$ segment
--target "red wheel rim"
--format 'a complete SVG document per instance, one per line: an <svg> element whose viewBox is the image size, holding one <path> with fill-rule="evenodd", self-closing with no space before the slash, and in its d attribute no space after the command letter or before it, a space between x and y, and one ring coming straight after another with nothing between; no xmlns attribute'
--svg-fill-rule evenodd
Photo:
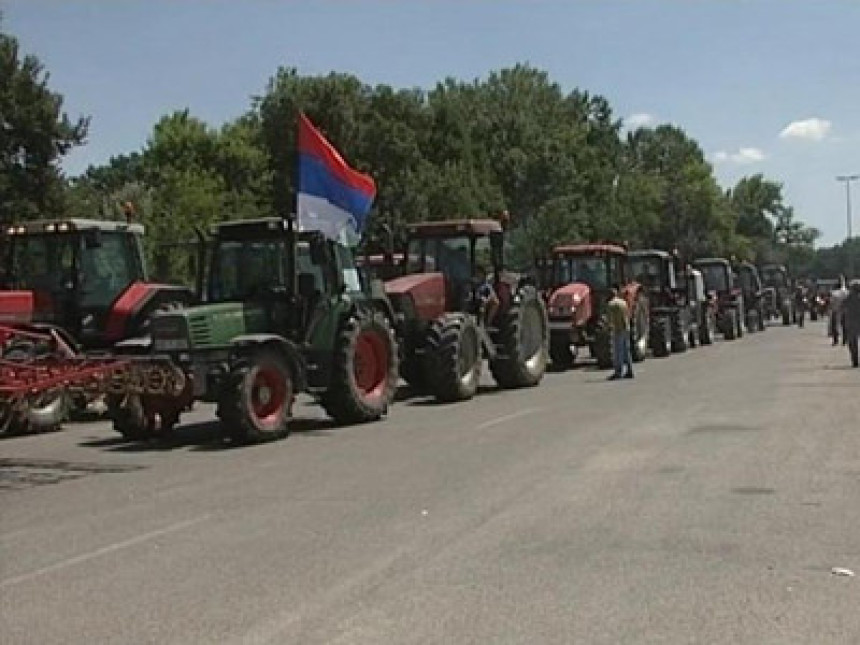
<svg viewBox="0 0 860 645"><path fill-rule="evenodd" d="M387 381L389 356L387 343L377 332L361 332L357 338L354 359L354 374L357 387L363 395L369 397L380 396L384 392Z"/></svg>
<svg viewBox="0 0 860 645"><path fill-rule="evenodd" d="M268 424L275 423L287 404L287 385L283 375L277 369L267 366L260 366L254 375L251 390L251 404L254 414L261 423Z"/></svg>

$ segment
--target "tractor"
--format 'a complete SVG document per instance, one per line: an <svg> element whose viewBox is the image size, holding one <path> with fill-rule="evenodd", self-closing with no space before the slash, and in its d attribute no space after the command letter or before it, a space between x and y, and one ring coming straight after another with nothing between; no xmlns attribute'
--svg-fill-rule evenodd
<svg viewBox="0 0 860 645"><path fill-rule="evenodd" d="M215 403L223 430L238 443L253 443L287 436L295 397L302 392L310 394L338 424L351 424L377 420L385 414L394 396L397 383L398 352L391 324L393 313L378 282L368 285L361 282L351 249L323 237L319 232L297 232L292 219L268 218L222 223L214 227L205 245L208 251L201 304L156 314L151 321L151 345L149 357L136 359L133 365L168 360L175 370L165 394L115 395L109 402L115 430L129 439L141 440L166 431L179 422L182 411L196 400Z"/></svg>
<svg viewBox="0 0 860 645"><path fill-rule="evenodd" d="M704 258L693 261L693 267L701 272L708 296L715 309L717 327L726 340L733 340L743 336L744 317L744 301L741 289L735 286L735 276L729 261L721 258Z"/></svg>
<svg viewBox="0 0 860 645"><path fill-rule="evenodd" d="M191 302L195 296L190 289L148 282L142 247L143 225L128 222L68 219L53 221L32 221L7 227L0 235L4 264L0 286L0 324L6 328L7 339L0 348L0 359L20 362L67 357L79 357L88 352L106 350L125 339L146 334L150 318L159 309ZM37 430L57 426L65 415L68 402L63 388L58 387L27 410L16 422L16 431ZM86 405L87 397L78 397L74 402L79 406ZM53 339L48 344L38 339Z"/></svg>
<svg viewBox="0 0 860 645"><path fill-rule="evenodd" d="M754 265L748 262L740 262L734 269L742 294L744 305L744 320L747 331L751 333L765 330L766 310L762 283L758 271Z"/></svg>
<svg viewBox="0 0 860 645"><path fill-rule="evenodd" d="M454 402L472 398L478 389L484 358L488 361L491 374L502 389L536 386L544 375L548 360L548 326L544 302L532 280L504 271L504 232L499 221L487 219L441 221L413 224L408 227L403 275L385 283L385 291L395 311L401 353L401 377L416 390L430 393L437 401Z"/></svg>
<svg viewBox="0 0 860 645"><path fill-rule="evenodd" d="M551 358L556 369L562 369L573 365L578 347L588 347L599 368L604 369L612 366L612 352L611 335L606 318L606 307L610 291L617 284L620 288L620 294L627 302L630 314L631 352L634 361L643 361L648 347L650 325L648 295L641 285L630 280L628 255L625 247L613 244L559 245L552 250L552 286L548 295L551 336L550 343Z"/></svg>
<svg viewBox="0 0 860 645"><path fill-rule="evenodd" d="M783 325L791 325L795 320L793 293L791 281L785 267L777 264L766 264L761 266L760 273L764 287L765 318L770 319L781 319Z"/></svg>
<svg viewBox="0 0 860 645"><path fill-rule="evenodd" d="M664 357L673 352L680 353L699 344L711 344L713 336L713 315L706 299L701 272L691 268L682 273L677 270L678 258L664 251L656 250L640 250L629 253L632 277L647 291L650 308L650 323L649 345L653 355L657 357Z"/></svg>

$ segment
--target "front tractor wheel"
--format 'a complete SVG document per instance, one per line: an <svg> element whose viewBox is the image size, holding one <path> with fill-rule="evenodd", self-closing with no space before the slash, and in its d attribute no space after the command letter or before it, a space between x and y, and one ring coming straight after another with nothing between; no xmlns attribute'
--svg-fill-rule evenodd
<svg viewBox="0 0 860 645"><path fill-rule="evenodd" d="M321 403L329 416L340 424L354 424L376 420L385 414L394 397L398 380L398 358L396 342L388 320L381 313L373 312L350 317L340 330L334 350L332 380L328 389L321 397Z"/></svg>
<svg viewBox="0 0 860 645"><path fill-rule="evenodd" d="M491 372L499 387L508 389L535 386L541 381L547 368L548 358L549 329L545 305L535 289L531 287L525 287L520 292L517 299L507 310L499 315L499 329L496 341L501 354L489 363Z"/></svg>
<svg viewBox="0 0 860 645"><path fill-rule="evenodd" d="M660 317L654 319L650 327L650 335L649 337L651 349L653 356L658 358L670 356L671 351L671 343L670 339L671 333L671 326L668 317Z"/></svg>
<svg viewBox="0 0 860 645"><path fill-rule="evenodd" d="M431 372L428 379L437 400L445 402L452 402L470 399L476 394L480 380L482 361L481 347L476 325L470 316L460 313L445 315L433 322L429 331L427 346Z"/></svg>
<svg viewBox="0 0 860 645"><path fill-rule="evenodd" d="M575 361L575 354L573 350L570 335L566 332L551 335L549 351L550 358L554 370L563 370L572 367Z"/></svg>
<svg viewBox="0 0 860 645"><path fill-rule="evenodd" d="M289 422L294 395L294 377L287 363L277 350L264 348L237 361L228 375L218 408L218 415L227 434L237 441L243 443L257 443L282 438L289 434Z"/></svg>

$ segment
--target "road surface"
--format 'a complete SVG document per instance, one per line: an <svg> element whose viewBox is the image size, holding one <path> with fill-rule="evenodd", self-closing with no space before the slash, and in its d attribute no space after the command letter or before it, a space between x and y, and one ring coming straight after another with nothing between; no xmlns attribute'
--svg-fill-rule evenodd
<svg viewBox="0 0 860 645"><path fill-rule="evenodd" d="M763 333L639 365L636 380L606 383L606 374L586 367L547 376L539 389L498 393L490 386L474 402L440 406L417 398L399 402L383 423L335 429L309 403L298 407L302 419L292 437L273 444L235 449L221 440L206 408L196 410L170 443L136 445L119 440L104 421L72 425L64 432L0 441L0 624L3 643L302 643L860 643L860 370L849 370L845 349L830 347L821 322L802 329L775 326Z"/></svg>

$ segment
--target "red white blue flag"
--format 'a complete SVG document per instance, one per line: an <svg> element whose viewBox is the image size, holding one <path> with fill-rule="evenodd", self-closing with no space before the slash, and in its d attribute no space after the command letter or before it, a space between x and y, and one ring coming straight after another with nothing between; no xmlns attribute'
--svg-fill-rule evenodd
<svg viewBox="0 0 860 645"><path fill-rule="evenodd" d="M331 239L352 244L356 243L365 226L376 192L376 187L373 178L350 167L338 152L315 127L302 112L299 119L298 154L298 174L299 180L297 200L299 230L319 230Z"/></svg>

